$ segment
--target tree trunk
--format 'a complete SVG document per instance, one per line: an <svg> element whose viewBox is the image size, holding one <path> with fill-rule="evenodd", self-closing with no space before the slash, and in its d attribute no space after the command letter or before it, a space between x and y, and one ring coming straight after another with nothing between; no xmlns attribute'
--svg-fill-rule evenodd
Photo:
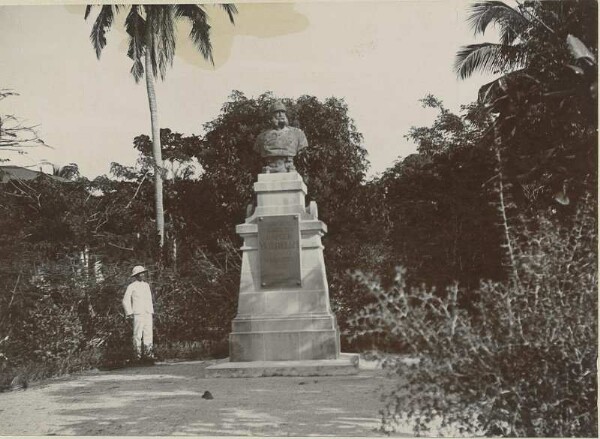
<svg viewBox="0 0 600 439"><path fill-rule="evenodd" d="M151 121L154 166L155 178L155 202L156 224L160 242L161 249L164 243L164 220L163 197L163 191L162 170L163 166L160 135L160 129L158 121L157 106L154 84L154 78L150 55L149 46L147 43L145 53L145 74Z"/></svg>
<svg viewBox="0 0 600 439"><path fill-rule="evenodd" d="M508 222L507 213L507 207L504 194L505 190L502 171L503 165L501 154L502 142L502 135L500 129L500 120L499 118L493 122L494 130L494 138L493 145L496 158L498 188L497 190L499 199L498 210L502 221L501 225L503 229L506 252L505 256L507 260L506 264L509 270L509 279L518 289L520 286L520 281L516 261L515 252L513 248L511 234Z"/></svg>

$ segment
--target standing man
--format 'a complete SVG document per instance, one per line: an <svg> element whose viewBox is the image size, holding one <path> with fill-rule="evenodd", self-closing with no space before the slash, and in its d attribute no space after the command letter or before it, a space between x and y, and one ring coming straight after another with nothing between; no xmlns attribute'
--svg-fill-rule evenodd
<svg viewBox="0 0 600 439"><path fill-rule="evenodd" d="M126 316L133 319L133 343L137 358L141 358L142 354L142 340L144 347L144 354L151 357L152 355L153 333L153 302L149 284L145 280L147 270L142 266L135 266L132 271L131 277L135 279L127 288L122 302Z"/></svg>

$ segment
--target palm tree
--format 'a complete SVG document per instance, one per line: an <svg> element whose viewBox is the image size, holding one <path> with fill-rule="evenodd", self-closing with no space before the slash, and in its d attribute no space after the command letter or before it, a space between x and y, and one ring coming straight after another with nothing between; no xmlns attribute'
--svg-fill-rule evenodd
<svg viewBox="0 0 600 439"><path fill-rule="evenodd" d="M561 127L551 127L552 114L570 117L567 111L561 112L561 108L569 108L572 114L583 113L585 108L584 99L564 99L580 92L581 86L597 90L597 83L586 78L597 78L596 60L597 48L597 2L583 1L547 1L533 0L517 2L514 8L501 1L485 1L472 4L468 21L475 34L484 34L490 25L495 25L499 33L499 42L467 45L458 50L455 62L455 71L462 80L476 72L500 74L499 78L480 87L478 100L493 115L490 133L497 167L495 181L499 199L498 206L504 233L508 267L512 267L511 280L519 284L506 211L510 203L504 196L511 194L503 180L518 182L533 182L554 195L555 200L562 204L570 203L565 190L568 185L583 186L589 172L578 170L569 157L578 157L581 162L595 142L579 143L573 140L577 131L585 132L585 122L575 129L572 121ZM544 123L549 136L536 138L531 132L545 132L540 128Z"/></svg>
<svg viewBox="0 0 600 439"><path fill-rule="evenodd" d="M148 99L150 109L155 177L155 204L157 228L161 248L164 242L164 221L162 175L163 167L157 109L157 103L154 82L156 78L165 79L167 68L172 65L175 52L175 31L177 22L181 20L188 21L191 25L190 38L204 58L214 64L210 36L210 27L205 6L188 4L184 5L172 4L168 5L131 5L127 6L107 5L102 6L94 23L90 38L99 60L102 50L106 44L106 33L110 28L117 13L122 9L129 9L124 25L129 38L128 57L134 61L130 72L137 83L145 74ZM233 4L222 4L221 6L229 16L229 20L234 24L234 15L238 12ZM86 6L85 19L89 17L92 6Z"/></svg>
<svg viewBox="0 0 600 439"><path fill-rule="evenodd" d="M471 12L467 20L474 33L483 35L490 24L498 24L500 36L500 43L485 43L463 46L457 53L455 64L455 70L461 79L467 78L477 71L489 73L505 73L523 65L526 59L526 52L521 37L532 23L521 10L515 9L500 1L485 1L487 2L476 3L471 6Z"/></svg>
<svg viewBox="0 0 600 439"><path fill-rule="evenodd" d="M61 177L68 180L77 180L80 176L79 166L75 163L69 163L69 164L61 166L60 165L52 164L52 175L54 176Z"/></svg>
<svg viewBox="0 0 600 439"><path fill-rule="evenodd" d="M499 32L500 41L496 43L485 43L463 46L457 53L454 67L457 74L461 79L469 78L475 71L505 75L513 72L530 70L537 71L564 64L571 60L567 47L568 35L576 35L589 47L597 47L597 4L586 0L554 1L530 0L522 2L517 1L514 8L501 1L487 1L474 3L470 8L471 12L467 20L474 33L483 35L490 25L495 25Z"/></svg>

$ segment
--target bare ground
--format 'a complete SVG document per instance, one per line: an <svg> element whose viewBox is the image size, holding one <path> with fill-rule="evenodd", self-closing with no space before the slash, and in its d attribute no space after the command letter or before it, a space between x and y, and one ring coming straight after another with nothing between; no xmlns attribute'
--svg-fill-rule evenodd
<svg viewBox="0 0 600 439"><path fill-rule="evenodd" d="M111 371L90 373L45 382L25 390L0 394L0 435L182 435L213 436L217 435L308 436L382 436L376 430L380 424L379 410L383 406L380 397L383 387L393 386L395 382L378 369L361 370L356 376L320 377L217 378L204 378L204 369L211 362L183 362L145 367L134 367ZM215 399L203 399L202 395L208 390ZM412 436L408 427L398 435Z"/></svg>

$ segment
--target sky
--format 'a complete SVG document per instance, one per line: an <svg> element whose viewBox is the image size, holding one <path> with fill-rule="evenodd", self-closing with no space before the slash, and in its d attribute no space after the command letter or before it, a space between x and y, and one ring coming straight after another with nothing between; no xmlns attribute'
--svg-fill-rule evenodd
<svg viewBox="0 0 600 439"><path fill-rule="evenodd" d="M429 125L435 119L436 111L422 108L419 100L430 93L442 99L447 108L454 110L476 99L478 88L491 79L479 76L460 81L452 69L455 55L460 46L477 42L466 21L469 2L454 0L395 1L236 3L239 10L235 25L230 24L225 13L215 5L207 6L211 19L215 65L205 62L187 39L189 28L184 25L179 28L176 58L164 81L156 84L160 127L190 135L203 133L202 126L217 117L223 104L234 89L241 91L248 97L256 97L269 90L281 98L295 98L307 94L323 99L332 96L345 99L358 131L362 133L371 165L369 177L382 172L400 158L415 152L416 146L404 137L411 127ZM150 133L150 119L144 81L136 84L130 73L131 61L127 56L127 37L123 27L125 14L121 14L108 33L107 45L98 61L89 39L94 14L85 22L83 5L0 5L0 89L12 89L20 94L0 101L0 114L12 114L21 118L25 124L36 125L39 135L51 148L29 148L27 154L0 152L12 164L36 168L45 161L59 165L78 163L81 173L89 178L108 173L111 161L133 166L138 154L131 143L136 135Z"/></svg>

